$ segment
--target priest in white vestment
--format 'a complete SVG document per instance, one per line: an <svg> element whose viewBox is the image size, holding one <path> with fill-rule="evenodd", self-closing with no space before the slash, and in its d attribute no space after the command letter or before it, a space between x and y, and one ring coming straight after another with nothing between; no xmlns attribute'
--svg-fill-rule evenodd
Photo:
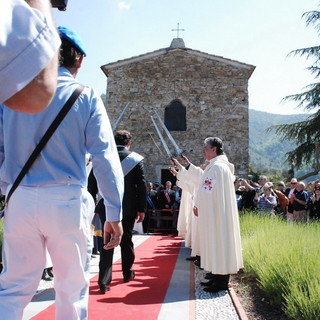
<svg viewBox="0 0 320 320"><path fill-rule="evenodd" d="M194 185L186 182L183 182L177 179L176 184L182 189L182 193L177 225L178 235L184 238L186 247L191 247L191 256L185 260L191 261L200 260L199 236L198 227L198 217L193 214L194 200L194 194L195 190ZM173 168L168 168L175 177L179 173Z"/></svg>
<svg viewBox="0 0 320 320"><path fill-rule="evenodd" d="M198 216L198 223L201 263L201 267L214 275L208 283L204 283L205 287L204 290L210 292L216 292L227 289L230 276L230 274L237 273L239 269L243 267L242 253L240 233L239 218L234 188L234 166L229 161L223 151L223 144L220 138L210 137L205 139L204 143L203 154L205 158L209 163L204 170L191 164L187 171L175 158L174 161L179 169L177 178L183 182L193 183L196 189L194 202L194 210Z"/></svg>
<svg viewBox="0 0 320 320"><path fill-rule="evenodd" d="M193 214L193 195L191 190L190 189L189 184L181 182L180 180L177 180L176 183L177 186L182 189L181 200L180 205L177 225L178 235L179 236L183 238L190 243L188 244L189 245L185 244L188 248L189 247L191 246L189 238L188 241L186 238L190 224L191 220L191 214Z"/></svg>

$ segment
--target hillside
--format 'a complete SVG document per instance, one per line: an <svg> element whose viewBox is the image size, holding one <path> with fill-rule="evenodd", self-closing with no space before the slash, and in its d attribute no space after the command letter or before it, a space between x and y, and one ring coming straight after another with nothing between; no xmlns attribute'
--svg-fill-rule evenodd
<svg viewBox="0 0 320 320"><path fill-rule="evenodd" d="M293 123L306 119L309 114L287 115L280 115L249 109L249 145L250 165L254 168L259 170L269 168L283 169L287 170L291 167L285 162L285 153L295 148L295 146L292 142L284 141L282 143L274 131L270 132L266 132L267 128L274 125Z"/></svg>

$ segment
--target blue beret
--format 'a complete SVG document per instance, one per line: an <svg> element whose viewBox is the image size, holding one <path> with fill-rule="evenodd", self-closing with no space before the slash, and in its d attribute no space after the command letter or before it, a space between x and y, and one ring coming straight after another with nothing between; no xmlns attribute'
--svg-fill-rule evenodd
<svg viewBox="0 0 320 320"><path fill-rule="evenodd" d="M60 26L57 28L61 38L63 38L67 40L78 50L85 56L86 56L86 54L83 43L78 34L68 28Z"/></svg>

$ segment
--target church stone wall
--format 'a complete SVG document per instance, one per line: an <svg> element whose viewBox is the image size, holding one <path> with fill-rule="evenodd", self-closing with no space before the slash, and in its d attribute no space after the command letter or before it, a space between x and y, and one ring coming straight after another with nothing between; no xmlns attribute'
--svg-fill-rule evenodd
<svg viewBox="0 0 320 320"><path fill-rule="evenodd" d="M211 59L190 53L186 50L168 50L165 54L145 59L142 56L140 61L136 59L132 62L120 65L110 64L106 66L108 71L107 94L107 110L111 123L115 122L127 102L131 102L117 129L128 129L133 135L132 149L145 157L145 166L147 179L151 181L161 181L161 170L167 168L169 164L168 158L152 123L150 116L154 114L152 110L156 110L164 122L164 110L173 100L178 99L186 108L187 130L182 132L170 132L179 146L192 163L199 165L205 161L202 155L203 140L209 136L218 136L225 142L225 151L230 161L235 165L236 175L243 176L247 175L249 159L248 148L248 81L253 69L241 67L231 60L227 63L218 59ZM163 131L161 130L173 154L175 150Z"/></svg>

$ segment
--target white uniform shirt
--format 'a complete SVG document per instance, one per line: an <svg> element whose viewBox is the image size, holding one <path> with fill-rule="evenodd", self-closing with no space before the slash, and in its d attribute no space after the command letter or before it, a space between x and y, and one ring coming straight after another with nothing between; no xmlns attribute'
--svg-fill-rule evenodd
<svg viewBox="0 0 320 320"><path fill-rule="evenodd" d="M105 108L101 99L91 88L86 87L38 157L20 184L28 186L64 185L69 184L79 185L87 188L86 160L86 152L91 154L93 169L98 182L99 190L105 201L108 221L121 221L121 206L123 194L123 174L110 123ZM0 104L0 179L3 187L13 183L28 158L66 101L77 87L78 83L67 69L59 67L58 84L56 93L52 101L44 111L38 114L28 114L14 111Z"/></svg>

